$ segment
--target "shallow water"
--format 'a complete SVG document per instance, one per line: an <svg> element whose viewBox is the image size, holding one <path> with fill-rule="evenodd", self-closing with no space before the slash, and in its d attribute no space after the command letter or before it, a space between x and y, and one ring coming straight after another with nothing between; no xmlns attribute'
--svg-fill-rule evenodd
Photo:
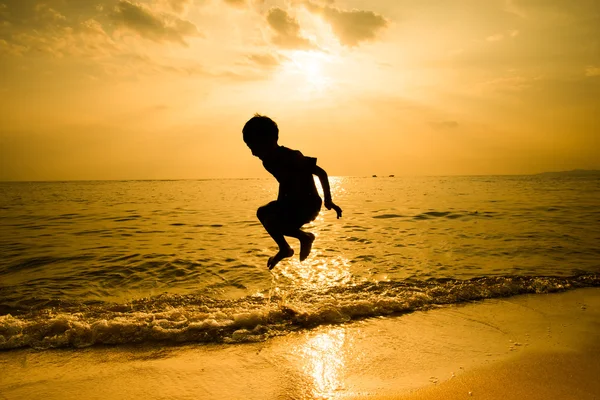
<svg viewBox="0 0 600 400"><path fill-rule="evenodd" d="M260 340L301 327L416 310L437 305L530 292L545 292L599 284L600 261L600 178L596 177L492 176L486 177L374 178L331 178L333 198L344 210L343 219L337 220L334 212L323 209L318 219L305 227L317 236L311 256L301 264L296 258L282 261L271 274L265 262L277 249L255 217L255 209L276 197L276 182L271 179L178 181L125 181L0 183L0 348L85 346L96 343L122 343L152 341L234 341ZM292 238L291 245L298 251L298 243Z"/></svg>

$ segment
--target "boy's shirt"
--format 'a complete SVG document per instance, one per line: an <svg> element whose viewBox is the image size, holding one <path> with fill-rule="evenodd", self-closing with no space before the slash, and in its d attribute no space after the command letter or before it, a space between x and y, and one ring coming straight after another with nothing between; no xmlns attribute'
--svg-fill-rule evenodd
<svg viewBox="0 0 600 400"><path fill-rule="evenodd" d="M263 161L263 165L267 171L271 173L277 180L280 184L279 189L278 200L293 205L314 201L318 198L320 200L313 176L313 171L315 170L317 159L312 157L307 157L297 150L293 150L283 146L279 146L268 159Z"/></svg>

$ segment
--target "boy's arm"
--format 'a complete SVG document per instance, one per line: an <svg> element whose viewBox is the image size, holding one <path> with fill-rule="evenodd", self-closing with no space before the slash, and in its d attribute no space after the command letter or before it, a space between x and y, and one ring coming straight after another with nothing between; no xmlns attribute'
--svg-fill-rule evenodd
<svg viewBox="0 0 600 400"><path fill-rule="evenodd" d="M328 176L325 170L315 165L314 174L319 178L324 194L324 203L325 207L329 210L333 208L336 212L338 220L342 215L342 209L338 206L333 203L332 200Z"/></svg>

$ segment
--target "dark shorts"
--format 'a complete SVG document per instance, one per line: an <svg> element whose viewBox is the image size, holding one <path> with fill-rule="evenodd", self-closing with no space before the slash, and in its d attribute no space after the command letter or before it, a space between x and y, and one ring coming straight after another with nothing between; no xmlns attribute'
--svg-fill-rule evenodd
<svg viewBox="0 0 600 400"><path fill-rule="evenodd" d="M308 202L290 203L278 201L273 201L264 206L260 207L257 214L259 214L259 220L261 212L279 222L285 229L298 229L305 224L314 220L320 212L322 201L319 197L313 200Z"/></svg>

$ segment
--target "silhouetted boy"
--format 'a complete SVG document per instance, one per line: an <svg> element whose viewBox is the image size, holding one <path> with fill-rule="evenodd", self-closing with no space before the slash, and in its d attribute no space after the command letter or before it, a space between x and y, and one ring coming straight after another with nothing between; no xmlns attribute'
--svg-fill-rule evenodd
<svg viewBox="0 0 600 400"><path fill-rule="evenodd" d="M299 151L291 149L278 145L278 126L274 121L265 116L256 114L243 126L243 139L255 156L262 160L264 168L273 175L279 183L278 199L257 209L257 216L267 231L279 247L278 253L269 259L267 265L269 269L273 268L284 258L293 256L294 252L285 239L284 235L300 239L300 261L306 259L310 253L315 236L311 233L300 230L303 225L315 219L319 213L322 201L319 195L313 178L313 174L319 178L324 194L324 205L329 210L333 208L340 219L343 210L332 202L329 183L327 173L316 164L316 158L306 157Z"/></svg>

